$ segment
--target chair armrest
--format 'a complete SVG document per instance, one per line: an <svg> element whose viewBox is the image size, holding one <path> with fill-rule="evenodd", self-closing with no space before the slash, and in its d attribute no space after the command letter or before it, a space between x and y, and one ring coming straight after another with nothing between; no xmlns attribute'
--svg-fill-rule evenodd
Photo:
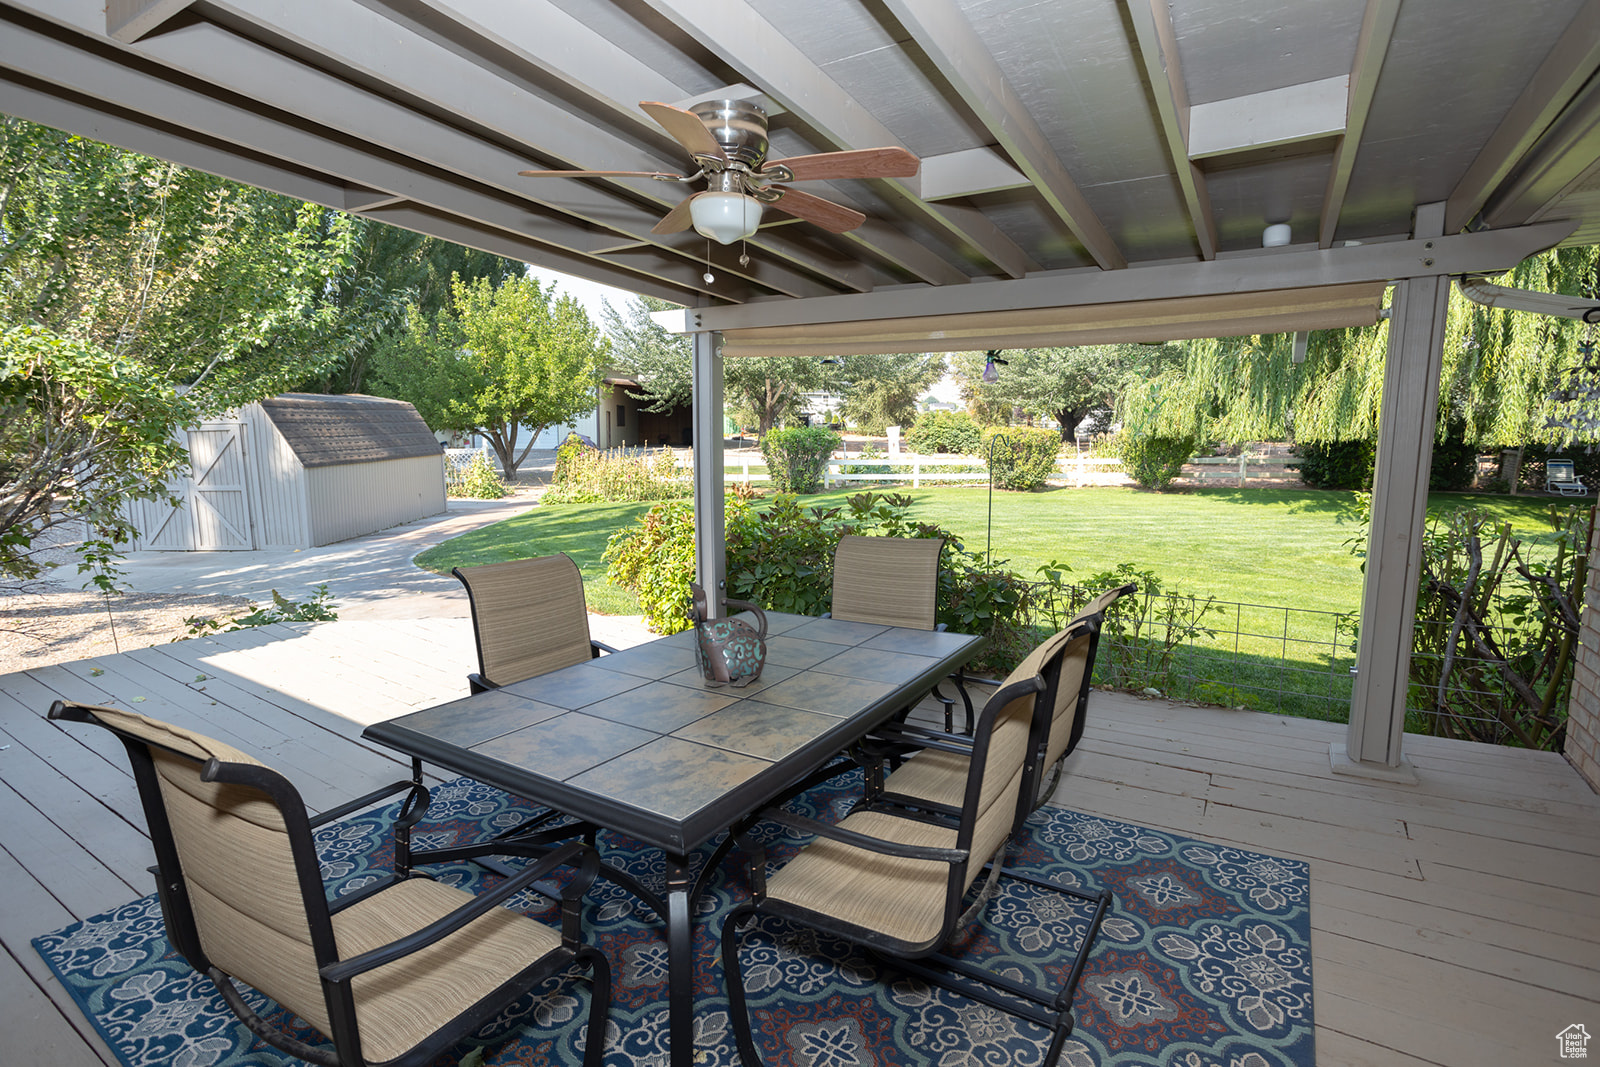
<svg viewBox="0 0 1600 1067"><path fill-rule="evenodd" d="M955 864L967 861L970 854L968 850L908 845L845 829L837 825L825 823L780 809L770 809L763 812L762 816L793 829L867 850L890 856Z"/></svg>
<svg viewBox="0 0 1600 1067"><path fill-rule="evenodd" d="M563 895L569 897L586 891L598 873L598 856L582 842L571 842L555 850L487 893L476 896L473 900L440 919L411 934L352 958L329 964L320 969L321 976L329 982L345 983L355 976L405 957L450 935L504 902L556 868L568 864L581 857L581 868L578 876Z"/></svg>
<svg viewBox="0 0 1600 1067"><path fill-rule="evenodd" d="M868 738L895 746L895 750L903 752L907 749L936 749L964 755L969 755L974 744L970 736L926 729L910 724L891 723L876 728Z"/></svg>
<svg viewBox="0 0 1600 1067"><path fill-rule="evenodd" d="M352 814L380 800L404 791L411 790L420 792L420 803L416 808L406 810L407 815L415 814L407 825L413 825L426 810L429 800L428 790L412 781L397 781L365 795L323 812L309 820L310 827L314 829Z"/></svg>
<svg viewBox="0 0 1600 1067"><path fill-rule="evenodd" d="M592 658L598 658L601 653L616 654L619 650L609 645L597 640L591 639L590 644L591 644Z"/></svg>
<svg viewBox="0 0 1600 1067"><path fill-rule="evenodd" d="M470 672L468 676L469 688L469 694L474 695L490 691L499 687L485 679L482 675L476 672Z"/></svg>

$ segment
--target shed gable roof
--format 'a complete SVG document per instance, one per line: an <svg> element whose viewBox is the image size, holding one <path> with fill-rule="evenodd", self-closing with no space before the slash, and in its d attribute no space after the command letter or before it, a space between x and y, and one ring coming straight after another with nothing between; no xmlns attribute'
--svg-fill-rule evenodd
<svg viewBox="0 0 1600 1067"><path fill-rule="evenodd" d="M289 394L262 400L262 409L306 468L344 464L440 455L440 445L412 404L392 399L361 395Z"/></svg>

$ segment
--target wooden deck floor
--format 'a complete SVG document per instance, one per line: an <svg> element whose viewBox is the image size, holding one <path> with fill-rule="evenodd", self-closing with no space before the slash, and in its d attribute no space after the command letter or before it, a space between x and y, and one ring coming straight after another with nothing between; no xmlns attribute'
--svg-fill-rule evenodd
<svg viewBox="0 0 1600 1067"><path fill-rule="evenodd" d="M1600 1035L1600 800L1559 756L1414 737L1405 743L1422 781L1416 786L1378 784L1332 776L1327 747L1344 732L1327 724L1260 714L1179 706L1099 692L1091 700L1087 732L1055 799L1078 810L1311 862L1314 977L1319 1063L1392 1067L1556 1062L1558 1032L1575 1022ZM358 739L364 724L465 694L463 666L473 661L469 623L460 619L279 625L0 677L0 941L0 1063L116 1064L31 948L30 938L150 892L148 847L125 759L97 730L57 728L42 713L58 697L114 704L201 728L263 758L292 777L316 808L404 775L405 765Z"/></svg>

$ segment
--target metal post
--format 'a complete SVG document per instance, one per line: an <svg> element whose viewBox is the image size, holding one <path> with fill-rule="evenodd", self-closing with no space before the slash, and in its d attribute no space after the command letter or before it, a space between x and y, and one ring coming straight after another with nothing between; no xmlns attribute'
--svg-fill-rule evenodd
<svg viewBox="0 0 1600 1067"><path fill-rule="evenodd" d="M1355 683L1346 743L1332 745L1331 760L1335 772L1415 782L1415 772L1404 759L1401 750L1433 441L1450 279L1438 275L1412 278L1397 283L1390 318ZM1419 232L1424 213L1419 209Z"/></svg>
<svg viewBox="0 0 1600 1067"><path fill-rule="evenodd" d="M713 332L693 333L692 382L694 469L693 475L696 569L696 580L707 593L709 615L716 618L722 614L720 599L725 592L724 452L722 429L723 407L723 364L720 348L720 334Z"/></svg>

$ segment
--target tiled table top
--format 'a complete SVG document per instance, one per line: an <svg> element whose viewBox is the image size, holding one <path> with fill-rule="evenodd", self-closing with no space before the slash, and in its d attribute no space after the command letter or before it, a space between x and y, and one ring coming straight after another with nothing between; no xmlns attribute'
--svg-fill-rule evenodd
<svg viewBox="0 0 1600 1067"><path fill-rule="evenodd" d="M707 687L695 663L693 630L367 728L365 736L431 763L478 779L675 852L686 852L774 796L911 701L972 656L983 642L977 637L768 613L767 662L760 679L745 688Z"/></svg>

